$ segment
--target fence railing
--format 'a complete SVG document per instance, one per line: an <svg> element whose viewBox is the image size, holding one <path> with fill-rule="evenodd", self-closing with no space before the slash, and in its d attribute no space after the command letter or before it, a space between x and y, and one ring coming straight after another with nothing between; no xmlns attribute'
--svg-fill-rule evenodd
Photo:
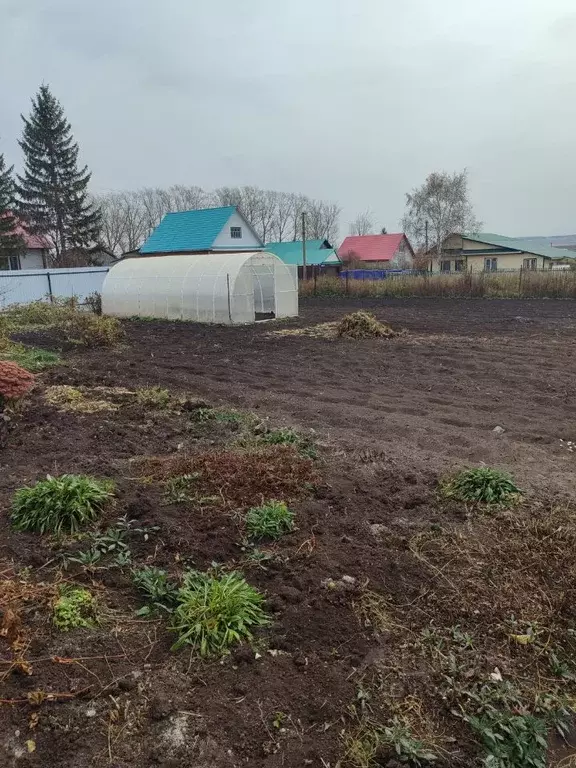
<svg viewBox="0 0 576 768"><path fill-rule="evenodd" d="M87 267L85 268L70 268L0 271L0 308L15 304L26 304L34 301L48 299L53 296L66 297L77 296L82 302L89 295L95 292L101 292L104 280L109 267Z"/></svg>

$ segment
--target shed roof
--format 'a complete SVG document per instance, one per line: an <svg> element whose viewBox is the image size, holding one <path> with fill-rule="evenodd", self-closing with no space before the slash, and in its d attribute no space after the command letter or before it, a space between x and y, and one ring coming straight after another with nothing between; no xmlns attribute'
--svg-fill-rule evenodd
<svg viewBox="0 0 576 768"><path fill-rule="evenodd" d="M220 207L167 213L140 249L142 254L159 253L171 253L200 251L210 249L230 218L238 209L234 206Z"/></svg>
<svg viewBox="0 0 576 768"><path fill-rule="evenodd" d="M471 235L463 235L464 239L509 249L520 252L524 252L547 258L558 260L576 258L576 254L569 250L542 244L535 244L533 240L516 238L512 238L491 233L480 233Z"/></svg>
<svg viewBox="0 0 576 768"><path fill-rule="evenodd" d="M308 265L318 265L326 263L338 263L341 261L335 251L326 240L317 239L319 240L306 240L306 257ZM266 244L265 249L279 257L284 263L301 266L303 265L302 241L284 241L282 242L274 242Z"/></svg>
<svg viewBox="0 0 576 768"><path fill-rule="evenodd" d="M405 239L411 252L413 253L412 248L404 233L396 233L391 234L348 236L339 247L338 252L341 259L345 258L352 254L354 258L360 261L385 261L392 260L398 250L403 239Z"/></svg>

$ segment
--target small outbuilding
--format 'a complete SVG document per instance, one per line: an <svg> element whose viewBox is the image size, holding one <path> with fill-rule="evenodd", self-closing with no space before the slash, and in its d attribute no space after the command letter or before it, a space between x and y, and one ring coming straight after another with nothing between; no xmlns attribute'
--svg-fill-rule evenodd
<svg viewBox="0 0 576 768"><path fill-rule="evenodd" d="M103 313L116 317L148 317L230 325L251 323L260 320L298 316L298 288L295 268L285 264L273 254L262 251L237 253L181 254L125 259L114 265L107 274L102 290Z"/></svg>

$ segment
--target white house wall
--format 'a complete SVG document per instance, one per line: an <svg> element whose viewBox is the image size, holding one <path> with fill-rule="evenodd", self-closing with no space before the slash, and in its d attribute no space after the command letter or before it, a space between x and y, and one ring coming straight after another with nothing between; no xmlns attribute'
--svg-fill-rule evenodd
<svg viewBox="0 0 576 768"><path fill-rule="evenodd" d="M230 217L227 223L214 242L212 248L219 249L231 248L236 249L240 248L248 250L262 248L262 242L255 235L247 224L244 218L235 211ZM240 227L242 231L242 238L231 238L230 233L231 227Z"/></svg>
<svg viewBox="0 0 576 768"><path fill-rule="evenodd" d="M38 249L28 250L24 255L20 256L20 264L22 270L43 269L44 265L42 255L42 251Z"/></svg>

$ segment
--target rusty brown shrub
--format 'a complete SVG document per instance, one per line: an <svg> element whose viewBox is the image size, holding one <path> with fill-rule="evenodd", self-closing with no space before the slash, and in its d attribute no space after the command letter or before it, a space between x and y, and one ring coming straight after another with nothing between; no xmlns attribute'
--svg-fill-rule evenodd
<svg viewBox="0 0 576 768"><path fill-rule="evenodd" d="M3 401L17 400L27 393L31 388L34 382L34 376L30 373L15 363L4 361L0 361L0 402Z"/></svg>

